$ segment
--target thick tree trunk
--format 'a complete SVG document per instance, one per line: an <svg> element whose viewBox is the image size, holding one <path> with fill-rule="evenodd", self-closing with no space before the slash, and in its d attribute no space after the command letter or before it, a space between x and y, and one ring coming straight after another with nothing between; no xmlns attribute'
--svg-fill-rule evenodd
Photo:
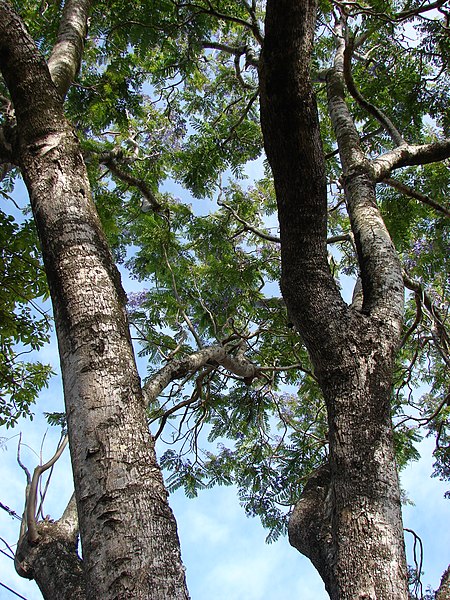
<svg viewBox="0 0 450 600"><path fill-rule="evenodd" d="M125 296L91 197L89 183L76 136L64 118L62 100L51 79L47 66L9 3L2 0L0 4L0 66L14 104L17 122L14 146L28 190L40 238L53 303L63 379L73 469L82 543L87 598L106 600L110 598L188 599L175 521L171 511L148 429L140 382L136 369L124 305Z"/></svg>
<svg viewBox="0 0 450 600"><path fill-rule="evenodd" d="M396 473L390 415L392 368L401 328L403 297L400 267L386 229L377 209L369 164L342 160L348 208L357 245L363 290L362 310L349 307L341 299L328 266L326 243L326 221L327 217L325 172L314 93L308 74L315 26L316 2L312 0L300 3L295 0L267 0L266 33L260 68L261 118L266 152L273 171L279 213L282 263L282 291L291 317L307 345L327 406L329 429L330 462L312 478L294 512L289 526L290 542L310 558L320 573L332 600L406 600L408 596L398 478ZM356 133L348 128L347 115L338 111L338 140L346 142ZM359 158L358 154L352 145L352 156Z"/></svg>

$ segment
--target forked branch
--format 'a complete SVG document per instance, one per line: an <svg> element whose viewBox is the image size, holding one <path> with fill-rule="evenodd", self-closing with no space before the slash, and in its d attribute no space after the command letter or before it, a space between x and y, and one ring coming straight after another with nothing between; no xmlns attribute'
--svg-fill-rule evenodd
<svg viewBox="0 0 450 600"><path fill-rule="evenodd" d="M36 517L37 495L37 491L40 479L43 473L55 464L55 462L59 459L68 443L68 436L66 435L52 458L45 464L37 466L34 471L28 492L26 510L26 515L28 531L28 539L30 543L37 543L39 536L37 529Z"/></svg>

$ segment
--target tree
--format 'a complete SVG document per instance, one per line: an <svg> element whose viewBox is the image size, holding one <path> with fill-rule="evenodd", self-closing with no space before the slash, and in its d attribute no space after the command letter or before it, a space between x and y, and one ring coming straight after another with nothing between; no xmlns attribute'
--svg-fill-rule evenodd
<svg viewBox="0 0 450 600"><path fill-rule="evenodd" d="M22 575L35 578L45 597L187 598L175 522L168 503L146 418L159 421L156 438L176 414L179 448L165 452L161 463L173 471L168 486L183 485L190 496L207 484L236 482L248 513L258 514L275 537L288 523L277 505L294 506L288 525L290 543L313 561L331 598L408 598L397 467L413 457L416 434L407 417L437 433L436 470L447 476L448 368L448 235L443 224L450 214L443 198L449 175L441 163L450 155L445 112L448 48L446 3L321 3L294 0L137 3L96 3L92 8L91 35L82 55L90 2L67 0L60 15L58 5L45 7L59 18L59 28L31 1L21 11L39 43L41 53L8 1L0 2L0 65L11 103L3 123L2 160L18 166L28 188L53 306L60 353L76 499L57 523L35 522L36 473L28 491L27 526L15 558ZM221 190L215 216L200 216L156 189L169 173L198 196L212 194L220 175L229 167L237 174L245 162L259 155L263 143L272 174L246 193L235 183ZM129 317L154 365L142 388L136 372L121 284L104 232L120 261L129 242L140 248L129 264L138 278L153 278L154 287L129 302ZM234 443L199 460L198 430L208 422L210 440L227 437ZM433 385L417 417L408 406L407 386L426 379ZM343 301L335 276L341 267L354 272L358 280L351 304ZM278 212L280 237L268 233L260 213ZM268 297L263 287L280 276L283 299ZM339 257L331 261L326 242L345 244ZM83 562L76 556L77 512L83 547ZM281 383L299 387L299 396L278 392ZM281 437L268 434L275 418L285 432ZM151 83L154 102L140 88L146 79ZM191 393L172 382L195 380ZM416 25L416 41L408 44L408 27ZM195 451L195 460L185 459L185 442ZM404 285L411 291L404 316ZM420 232L421 249L410 244ZM103 224L91 199L91 187ZM391 178L401 168L400 180ZM166 399L160 396L172 384Z"/></svg>

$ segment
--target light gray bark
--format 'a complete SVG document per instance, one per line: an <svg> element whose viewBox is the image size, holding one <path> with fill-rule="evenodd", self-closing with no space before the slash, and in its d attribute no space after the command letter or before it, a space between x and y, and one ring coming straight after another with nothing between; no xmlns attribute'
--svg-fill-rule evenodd
<svg viewBox="0 0 450 600"><path fill-rule="evenodd" d="M209 363L221 365L232 373L241 377L248 378L253 378L257 376L258 372L258 367L249 361L242 355L230 355L225 346L213 346L204 348L195 353L180 359L172 360L155 374L145 385L143 389L145 401L148 403L157 398L169 383L174 380L182 377L191 372L194 372L203 366Z"/></svg>
<svg viewBox="0 0 450 600"><path fill-rule="evenodd" d="M444 139L433 143L421 145L410 145L406 144L398 147L378 157L371 162L374 181L380 182L391 174L393 170L406 166L411 166L416 165L433 163L450 157L450 140Z"/></svg>
<svg viewBox="0 0 450 600"><path fill-rule="evenodd" d="M87 33L87 26L89 10L93 0L66 0L58 30L57 40L53 48L48 61L48 67L53 81L62 97L65 97L80 68L81 60L85 38Z"/></svg>

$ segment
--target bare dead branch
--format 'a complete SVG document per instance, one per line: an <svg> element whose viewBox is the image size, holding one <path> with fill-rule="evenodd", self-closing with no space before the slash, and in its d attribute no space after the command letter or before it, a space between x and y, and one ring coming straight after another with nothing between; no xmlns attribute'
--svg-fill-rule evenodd
<svg viewBox="0 0 450 600"><path fill-rule="evenodd" d="M36 517L37 489L41 475L55 463L61 456L68 442L68 436L66 435L52 458L48 462L43 465L40 465L35 468L27 496L26 515L28 531L28 538L30 543L34 543L38 541L39 535L37 531Z"/></svg>

